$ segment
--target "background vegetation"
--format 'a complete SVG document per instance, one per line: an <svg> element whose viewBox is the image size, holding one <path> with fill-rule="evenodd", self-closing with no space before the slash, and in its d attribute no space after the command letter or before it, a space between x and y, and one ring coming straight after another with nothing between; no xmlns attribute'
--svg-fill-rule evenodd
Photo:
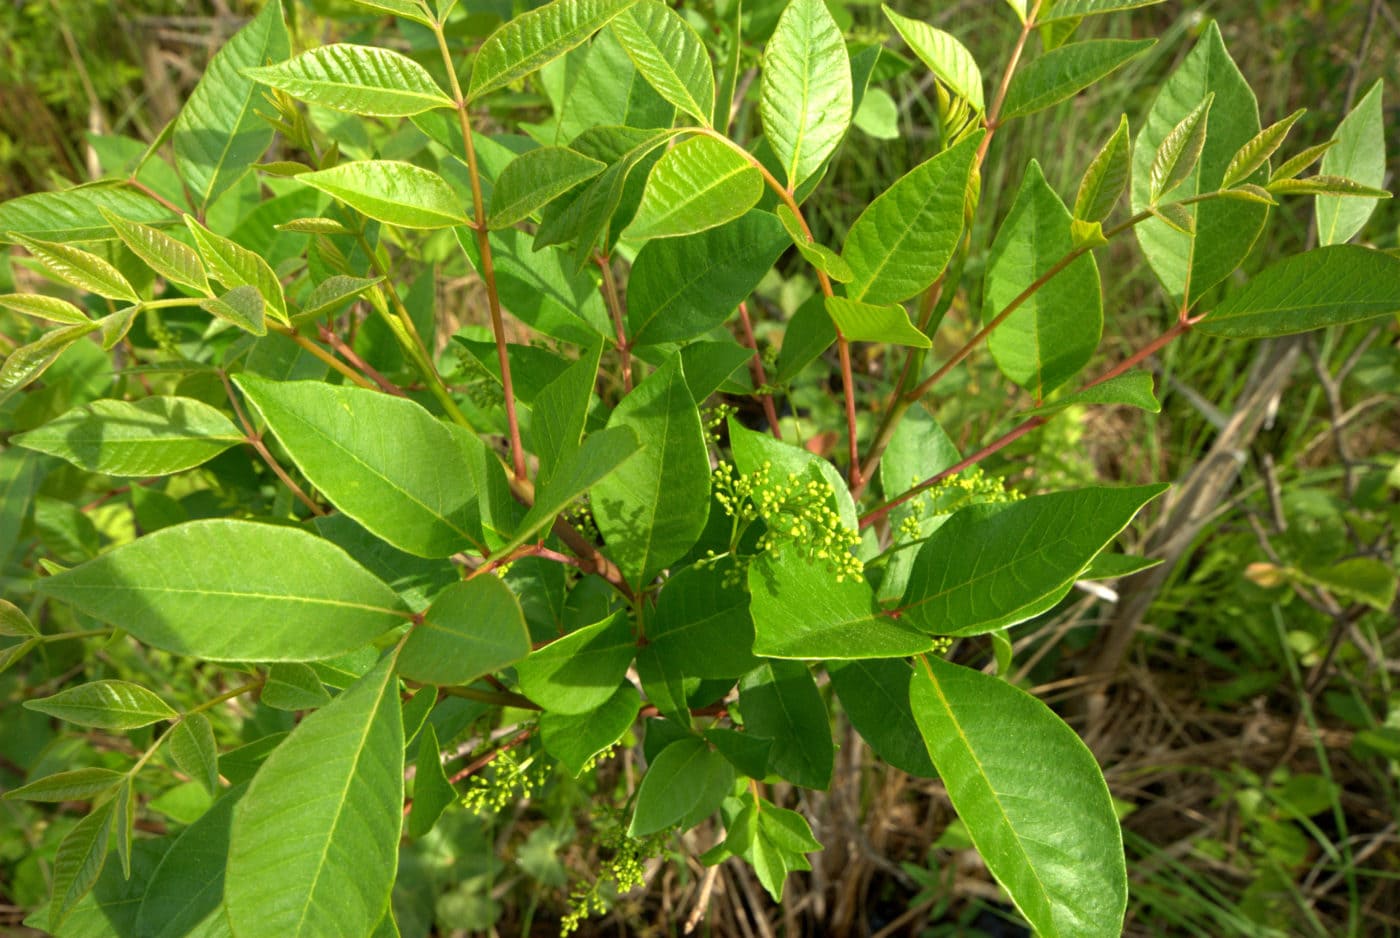
<svg viewBox="0 0 1400 938"><path fill-rule="evenodd" d="M1118 583L1112 595L1076 592L1022 638L1015 657L1024 682L1068 717L1098 755L1123 812L1132 881L1129 935L1400 935L1400 832L1397 827L1400 709L1394 581L1400 498L1400 333L1394 321L1258 345L1200 342L1172 347L1156 364L1161 415L1109 408L1052 423L985 468L1024 488L1046 479L1178 482L1171 499L1137 532L1138 550L1166 563ZM879 764L854 732L839 731L838 775L829 792L803 795L800 806L826 849L775 908L742 868L652 863L647 888L619 898L593 927L601 934L679 934L694 910L710 902L701 930L723 935L1024 935L963 837L938 786ZM40 0L0 6L0 130L0 199L121 169L174 114L207 57L257 3L157 0ZM1400 17L1386 1L1241 0L1229 3L1174 2L1086 24L1086 35L1158 36L1159 45L1092 92L998 134L988 163L980 225L1000 222L1031 150L1060 140L1065 157L1049 167L1051 184L1065 194L1124 112L1136 128L1156 86L1212 17L1259 97L1265 124L1303 106L1311 109L1293 133L1299 145L1327 140L1339 115L1377 79L1384 81L1392 167L1400 137ZM554 777L527 801L513 801L487 822L450 814L423 848L406 857L401 889L419 889L423 919L399 922L405 934L552 934L572 884L615 858L579 829L605 830L582 783ZM883 84L891 102L848 141L827 188L858 208L925 155L917 144L936 107L928 84L898 73ZM0 567L25 564L40 555L77 561L99 548L121 505L152 514L168 506L130 493L67 492L61 476L48 482L31 518L0 517ZM74 642L53 644L0 677L0 787L10 787L41 763L90 745L16 703L60 686L82 662ZM0 933L24 934L17 923L48 894L49 859L74 817L39 806L0 801ZM1126 238L1105 266L1110 343L1152 335L1165 309L1150 273ZM1010 43L1012 19L999 3L965 0L902 12L926 17L966 40L990 75L998 72ZM938 417L965 442L981 438L1007 406L985 355L947 386ZM415 50L423 38L325 1L295 5L295 29ZM759 342L780 345L784 322L805 297L801 280L773 276L760 292ZM442 336L477 320L474 286L464 270L447 267L437 285ZM113 646L102 653L111 676L136 675L158 687L198 681L156 652L139 657ZM829 387L814 381L794 388L787 411L818 426L839 424ZM1308 242L1311 219L1300 211L1256 249L1261 257ZM954 345L969 335L980 297L958 296L938 341ZM163 796L148 807L178 825L202 810L193 788ZM1364 238L1383 249L1398 246L1400 211L1383 202ZM850 1L841 11L853 35L883 30L878 7ZM290 719L274 710L225 713L220 737L233 740L247 723ZM839 234L851 221L834 196L818 223ZM464 34L490 29L493 3L474 4ZM625 753L596 783L625 782L633 767ZM869 358L858 366L873 382L895 362ZM0 261L0 289L28 274ZM106 358L94 354L87 381L105 380ZM0 440L25 417L11 409L0 422ZM885 140L892 120L903 138Z"/></svg>

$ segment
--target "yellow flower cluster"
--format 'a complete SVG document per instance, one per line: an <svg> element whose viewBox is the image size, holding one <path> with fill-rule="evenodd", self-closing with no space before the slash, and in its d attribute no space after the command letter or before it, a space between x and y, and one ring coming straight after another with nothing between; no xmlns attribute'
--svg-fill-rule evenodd
<svg viewBox="0 0 1400 938"><path fill-rule="evenodd" d="M532 798L544 775L538 768L533 768L534 757L530 756L521 762L509 750L503 752L492 762L490 776L486 778L486 773L479 773L469 778L468 789L461 797L460 802L467 808L477 814L499 813L515 802Z"/></svg>

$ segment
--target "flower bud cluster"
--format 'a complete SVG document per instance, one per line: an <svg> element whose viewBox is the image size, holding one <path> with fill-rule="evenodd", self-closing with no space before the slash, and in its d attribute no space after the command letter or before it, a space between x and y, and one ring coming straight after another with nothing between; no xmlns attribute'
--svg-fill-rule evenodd
<svg viewBox="0 0 1400 938"><path fill-rule="evenodd" d="M585 918L607 913L608 901L605 891L611 887L612 895L619 896L645 885L645 860L659 854L670 834L669 830L638 839L627 836L620 820L599 832L596 841L603 850L612 852L612 856L601 864L598 874L592 883L576 885L570 892L570 910L561 921L560 935L567 935L576 930Z"/></svg>
<svg viewBox="0 0 1400 938"><path fill-rule="evenodd" d="M948 515L972 504L998 504L1015 502L1025 498L1024 493L1006 488L1001 478L987 475L980 467L973 467L966 471L944 479L907 504L908 513L900 523L899 532L902 540L916 540L923 537L922 522L928 518ZM916 477L910 483L911 487L921 481Z"/></svg>
<svg viewBox="0 0 1400 938"><path fill-rule="evenodd" d="M461 797L461 803L468 809L478 814L499 813L517 801L532 799L544 776L543 771L533 766L534 756L519 761L513 753L507 750L500 753L492 763L490 772L473 775L468 781L468 789Z"/></svg>

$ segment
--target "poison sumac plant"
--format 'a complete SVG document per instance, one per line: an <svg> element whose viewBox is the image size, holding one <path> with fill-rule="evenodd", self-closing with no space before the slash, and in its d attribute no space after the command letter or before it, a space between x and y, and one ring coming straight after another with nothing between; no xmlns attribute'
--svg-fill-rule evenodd
<svg viewBox="0 0 1400 938"><path fill-rule="evenodd" d="M726 4L711 23L655 0L552 0L472 39L483 18L448 0L357 0L404 23L419 57L354 43L294 50L279 0L271 0L218 54L173 125L120 177L0 204L0 231L28 270L87 298L32 292L0 296L0 306L34 320L0 370L10 447L0 457L7 584L5 666L68 638L184 667L178 686L159 686L157 665L60 687L26 707L120 739L101 763L72 747L5 798L91 805L56 847L50 904L30 921L58 935L392 935L412 893L389 902L402 842L427 835L447 811L501 809L557 773L587 773L642 720L646 769L633 790L599 789L599 812L613 811L608 876L628 887L668 833L710 824L705 864L743 857L775 898L818 844L802 815L770 801L769 780L820 790L832 781L835 706L890 765L940 779L988 866L1032 927L1045 936L1117 935L1127 899L1123 845L1106 784L1089 750L1047 706L1003 679L949 659L959 639L992 636L1053 608L1079 579L1127 573L1137 561L1103 552L1164 485L1013 494L972 467L1073 404L1158 408L1144 360L1188 334L1262 338L1400 311L1400 258L1350 243L1383 193L1380 89L1370 91L1327 143L1277 160L1296 114L1262 129L1255 98L1211 25L1163 85L1134 138L1125 119L1086 170L1071 209L1032 161L991 244L970 243L988 144L1018 118L1067 99L1143 52L1151 41L1071 41L1081 19L1145 5L1144 0L1009 0L1022 28L993 92L955 36L885 9L895 40L935 75L939 108L927 158L861 210L839 248L814 240L805 213L863 104L911 60L847 41L822 0ZM1105 319L1096 249L1132 232L1171 308L1161 335L1089 378ZM1001 435L963 457L930 415L941 378L983 348L1032 402ZM833 348L844 417L833 430L843 455L834 464L805 446L773 401ZM1319 248L1269 262L1242 286L1224 287L1285 195L1316 196ZM756 346L750 297L778 261L808 266L818 293L788 321L776 360ZM985 258L980 331L940 361L928 353L972 253ZM206 788L211 803L175 834L134 834L144 801L180 780ZM470 265L490 330L469 326L441 339L436 286ZM882 343L904 362L887 389L858 396L851 343ZM584 881L570 925L607 896ZM730 406L748 397L767 421L749 428ZM761 43L756 82L739 78Z"/></svg>

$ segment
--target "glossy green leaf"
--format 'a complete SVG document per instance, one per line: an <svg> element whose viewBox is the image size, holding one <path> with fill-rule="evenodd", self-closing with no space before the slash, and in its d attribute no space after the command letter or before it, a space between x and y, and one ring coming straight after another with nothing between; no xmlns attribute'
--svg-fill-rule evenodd
<svg viewBox="0 0 1400 938"><path fill-rule="evenodd" d="M842 33L822 0L789 0L765 48L760 79L759 111L767 141L778 158L789 193L794 190L819 170L835 150L846 133L854 112L854 96L849 59Z"/></svg>
<svg viewBox="0 0 1400 938"><path fill-rule="evenodd" d="M731 223L684 238L652 240L638 252L627 286L628 336L635 346L681 341L699 336L723 322L747 298L790 242L780 222L768 212L752 211Z"/></svg>
<svg viewBox="0 0 1400 938"><path fill-rule="evenodd" d="M101 400L74 409L40 427L11 438L16 445L57 456L85 470L116 476L147 477L175 473L197 466L243 440L243 433L220 411L194 398L148 397L137 401Z"/></svg>
<svg viewBox="0 0 1400 938"><path fill-rule="evenodd" d="M1217 23L1211 22L1196 46L1161 87L1134 147L1130 205L1135 213L1146 209L1153 200L1152 168L1158 149L1170 132L1210 94L1214 94L1202 152L1189 176L1170 192L1172 201L1218 190L1232 157L1260 131L1256 98L1226 50ZM1154 273L1172 298L1194 300L1234 271L1251 250L1268 214L1268 206L1239 200L1215 199L1181 209L1194 220L1194 238L1158 217L1135 227L1135 235ZM1257 177L1249 177L1249 182L1263 181L1262 169Z"/></svg>
<svg viewBox="0 0 1400 938"><path fill-rule="evenodd" d="M39 637L40 633L24 612L12 603L6 600L0 600L0 636L25 638Z"/></svg>
<svg viewBox="0 0 1400 938"><path fill-rule="evenodd" d="M277 662L270 666L259 696L260 703L274 709L292 712L314 709L325 705L332 699L315 669L301 662Z"/></svg>
<svg viewBox="0 0 1400 938"><path fill-rule="evenodd" d="M415 765L413 800L408 819L408 835L415 838L424 836L430 832L445 809L456 801L457 794L446 774L442 761L437 733L432 723L426 723L423 729Z"/></svg>
<svg viewBox="0 0 1400 938"><path fill-rule="evenodd" d="M527 219L542 207L579 184L596 176L605 169L605 164L565 147L540 147L525 152L508 164L497 179L492 192L489 214L489 226L493 229L505 228Z"/></svg>
<svg viewBox="0 0 1400 938"><path fill-rule="evenodd" d="M516 667L522 693L546 711L563 714L583 714L603 706L614 695L637 651L637 646L626 611L619 611L604 620L577 630L536 650Z"/></svg>
<svg viewBox="0 0 1400 938"><path fill-rule="evenodd" d="M1153 5L1163 0L1057 0L1053 4L1043 5L1049 7L1039 16L1039 22L1043 24L1096 15L1111 13Z"/></svg>
<svg viewBox="0 0 1400 938"><path fill-rule="evenodd" d="M730 582L732 574L718 563L701 566L691 566L670 575L647 624L648 647L679 662L685 676L720 679L735 678L759 665L751 652L754 642L754 626L750 615L748 594L740 585Z"/></svg>
<svg viewBox="0 0 1400 938"><path fill-rule="evenodd" d="M1131 173L1131 148L1127 116L1123 115L1114 133L1096 155L1088 167L1077 192L1073 213L1075 219L1098 222L1107 217L1128 187Z"/></svg>
<svg viewBox="0 0 1400 938"><path fill-rule="evenodd" d="M104 214L104 209L120 216L149 224L172 220L172 213L151 198L122 184L98 183L64 190L33 193L0 203L0 242L9 241L7 234L11 232L34 238L60 242L87 241L114 238L116 234Z"/></svg>
<svg viewBox="0 0 1400 938"><path fill-rule="evenodd" d="M90 767L50 774L31 781L22 786L8 790L1 797L6 799L45 802L88 801L105 792L113 790L127 775L104 768Z"/></svg>
<svg viewBox="0 0 1400 938"><path fill-rule="evenodd" d="M728 761L700 738L688 737L664 748L649 767L638 788L635 811L628 830L628 837L641 837L675 825L690 826L687 821L697 822L715 810L733 785L735 771Z"/></svg>
<svg viewBox="0 0 1400 938"><path fill-rule="evenodd" d="M909 688L915 672L906 661L890 659L870 659L828 663L827 670L843 711L857 731L881 759L893 766L918 777L931 778L937 776L910 705Z"/></svg>
<svg viewBox="0 0 1400 938"><path fill-rule="evenodd" d="M814 838L807 820L797 812L778 807L760 798L755 809L752 845L744 855L750 862L761 883L776 903L781 902L786 876L791 872L812 869L804 854L821 850L823 845Z"/></svg>
<svg viewBox="0 0 1400 938"><path fill-rule="evenodd" d="M60 843L53 860L51 892L52 896L47 924L51 930L61 933L61 923L83 897L92 889L105 864L116 801L112 799L95 808L72 828Z"/></svg>
<svg viewBox="0 0 1400 938"><path fill-rule="evenodd" d="M580 775L594 756L618 742L636 720L641 706L641 696L630 683L621 686L599 707L581 714L542 713L539 719L541 741L545 751L556 759L576 778Z"/></svg>
<svg viewBox="0 0 1400 938"><path fill-rule="evenodd" d="M362 160L340 164L328 169L297 175L296 180L327 194L369 217L395 226L418 229L432 229L464 224L468 221L457 195L445 179L430 170L403 161L387 160Z"/></svg>
<svg viewBox="0 0 1400 938"><path fill-rule="evenodd" d="M403 621L395 594L336 547L295 528L238 520L210 519L166 528L114 549L86 563L40 581L38 591L126 631L141 642L178 654L213 661L267 661L320 660L358 649Z"/></svg>
<svg viewBox="0 0 1400 938"><path fill-rule="evenodd" d="M1126 40L1106 39L1081 42L1060 46L1034 59L1017 71L1008 92L1001 114L1002 120L1028 115L1063 101L1111 74L1153 46L1156 40Z"/></svg>
<svg viewBox="0 0 1400 938"><path fill-rule="evenodd" d="M403 728L391 655L325 707L308 715L264 762L233 812L225 892L230 926L239 938L367 935L382 917L396 873L403 804Z"/></svg>
<svg viewBox="0 0 1400 938"><path fill-rule="evenodd" d="M185 715L170 731L168 742L170 754L177 767L212 795L218 792L218 757L216 741L211 723L203 713L194 712Z"/></svg>
<svg viewBox="0 0 1400 938"><path fill-rule="evenodd" d="M611 22L609 27L637 69L660 95L678 109L694 117L700 124L708 126L715 106L715 84L711 63L703 41L681 15L659 0L644 0L632 5Z"/></svg>
<svg viewBox="0 0 1400 938"><path fill-rule="evenodd" d="M774 740L770 756L770 770L795 785L824 790L830 785L834 763L834 750L826 705L807 666L797 661L766 661L740 681L740 704L748 733Z"/></svg>
<svg viewBox="0 0 1400 938"><path fill-rule="evenodd" d="M122 242L157 274L172 282L206 294L211 292L204 266L197 253L189 247L158 229L122 217L100 206L101 214Z"/></svg>
<svg viewBox="0 0 1400 938"><path fill-rule="evenodd" d="M412 59L389 49L343 43L334 43L314 48L277 65L243 69L245 76L308 103L361 115L384 116L408 116L436 108L452 108L454 103L439 87L425 68Z"/></svg>
<svg viewBox="0 0 1400 938"><path fill-rule="evenodd" d="M84 324L65 326L51 330L32 342L9 353L0 369L0 402L18 389L35 380L46 371L61 354L77 341L100 328L96 323L89 322Z"/></svg>
<svg viewBox="0 0 1400 938"><path fill-rule="evenodd" d="M825 299L826 309L841 335L850 341L874 342L918 348L931 348L931 342L910 320L907 311L899 304L877 305L855 301L842 297L832 296Z"/></svg>
<svg viewBox="0 0 1400 938"><path fill-rule="evenodd" d="M1158 147L1149 171L1149 187L1150 203L1154 205L1192 174L1200 157L1205 144L1209 112L1214 99L1213 93L1208 93L1198 106L1188 113L1162 140Z"/></svg>
<svg viewBox="0 0 1400 938"><path fill-rule="evenodd" d="M806 560L791 548L776 555L769 551L750 562L748 577L755 634L754 653L763 657L823 660L900 657L931 650L933 637L883 613L875 606L871 586L862 580L842 578L825 564Z"/></svg>
<svg viewBox="0 0 1400 938"><path fill-rule="evenodd" d="M227 793L180 833L148 879L138 901L134 933L151 938L233 938L224 908L225 870L233 813L247 787L243 785Z"/></svg>
<svg viewBox="0 0 1400 938"><path fill-rule="evenodd" d="M580 45L637 0L553 0L545 5L514 17L491 34L481 46L475 58L467 94L472 99L510 84L528 75L559 56Z"/></svg>
<svg viewBox="0 0 1400 938"><path fill-rule="evenodd" d="M1386 120L1383 107L1383 83L1377 81L1338 126L1334 138L1338 143L1323 155L1320 171L1323 175L1340 176L1377 189L1384 187L1386 175ZM1347 242L1363 228L1376 206L1376 200L1327 196L1318 198L1315 213L1319 244L1325 246Z"/></svg>
<svg viewBox="0 0 1400 938"><path fill-rule="evenodd" d="M705 528L710 491L710 461L699 412L687 386L679 357L674 356L623 399L609 419L609 427L629 427L642 442L641 452L591 488L592 513L612 558L632 585L640 587L687 552Z"/></svg>
<svg viewBox="0 0 1400 938"><path fill-rule="evenodd" d="M399 671L406 678L424 683L440 685L466 685L480 677L512 665L530 654L530 638L517 597L500 578L487 575L454 584L438 595L410 636L399 654Z"/></svg>
<svg viewBox="0 0 1400 938"><path fill-rule="evenodd" d="M874 304L901 302L926 289L943 272L962 234L967 183L981 134L977 133L912 169L867 206L850 228L841 254L855 274L847 293L851 299Z"/></svg>
<svg viewBox="0 0 1400 938"><path fill-rule="evenodd" d="M1097 266L1092 254L1085 253L1061 270L1026 299L988 338L988 348L1004 376L1030 391L1037 401L1073 377L1089 362L1099 344L1103 327L1102 293ZM989 322L1072 251L1071 214L1047 182L1038 163L1031 160L1016 199L992 243L983 291L983 322Z"/></svg>
<svg viewBox="0 0 1400 938"><path fill-rule="evenodd" d="M667 151L651 170L641 202L625 235L637 239L673 237L691 234L725 224L742 216L757 204L764 188L761 172L733 148L709 136L695 136ZM654 0L646 0L645 6L658 5Z"/></svg>
<svg viewBox="0 0 1400 938"><path fill-rule="evenodd" d="M1305 109L1299 109L1281 120L1267 127L1240 148L1227 166L1221 186L1231 187L1244 181L1263 167L1283 143L1295 122L1305 113Z"/></svg>
<svg viewBox="0 0 1400 938"><path fill-rule="evenodd" d="M192 216L186 216L185 221L211 277L230 290L245 286L255 287L265 303L265 312L284 323L288 322L286 303L282 285L266 259L261 255L209 230ZM233 315L247 317L251 312L238 300Z"/></svg>
<svg viewBox="0 0 1400 938"><path fill-rule="evenodd" d="M297 467L338 508L384 540L406 552L424 557L446 557L470 547L485 547L469 455L463 441L417 403L370 390L312 382L274 382L243 373L234 380L277 437Z"/></svg>
<svg viewBox="0 0 1400 938"><path fill-rule="evenodd" d="M179 715L155 693L137 684L116 680L100 680L67 688L50 697L24 700L24 707L76 725L115 730L128 730L175 718Z"/></svg>
<svg viewBox="0 0 1400 938"><path fill-rule="evenodd" d="M1154 395L1154 383L1151 374L1144 372L1130 372L1079 391L1064 395L1049 403L1020 413L1018 417L1048 416L1075 405L1127 405L1153 413L1159 413L1162 407Z"/></svg>
<svg viewBox="0 0 1400 938"><path fill-rule="evenodd" d="M1234 292L1194 327L1201 333L1236 338L1253 338L1283 335L1382 317L1400 312L1400 257L1354 245L1332 245L1283 259L1255 275L1243 288Z"/></svg>
<svg viewBox="0 0 1400 938"><path fill-rule="evenodd" d="M1106 784L1093 756L1071 729L1044 704L1001 679L928 656L918 663L910 694L913 711L948 795L985 863L1038 934L1051 938L1108 938L1120 935L1127 897L1126 868L1119 825Z"/></svg>
<svg viewBox="0 0 1400 938"><path fill-rule="evenodd" d="M905 17L882 5L883 12L912 51L948 88L955 96L965 99L978 113L985 110L981 73L972 55L962 43L951 34L920 21Z"/></svg>
<svg viewBox="0 0 1400 938"><path fill-rule="evenodd" d="M830 279L843 283L850 282L855 276L848 263L837 253L825 245L812 240L802 228L796 215L786 205L779 203L776 208L776 215L782 223L793 243L806 260L815 268L826 274Z"/></svg>
<svg viewBox="0 0 1400 938"><path fill-rule="evenodd" d="M242 70L284 60L290 53L290 39L284 23L281 0L272 0L215 55L175 121L172 140L177 170L201 211L237 182L262 155L272 141L274 130L258 111L266 106L261 87Z"/></svg>
<svg viewBox="0 0 1400 938"><path fill-rule="evenodd" d="M52 322L68 325L82 325L91 321L86 313L73 304L57 297L38 294L0 294L0 309L6 309L24 315Z"/></svg>
<svg viewBox="0 0 1400 938"><path fill-rule="evenodd" d="M38 240L12 232L10 236L13 241L22 245L45 269L56 277L80 290L115 299L136 302L140 299L132 286L116 267L101 257L66 244Z"/></svg>
<svg viewBox="0 0 1400 938"><path fill-rule="evenodd" d="M1095 487L1049 493L1006 504L976 504L957 511L926 540L917 557L901 607L902 616L912 624L936 635L973 636L1013 625L1049 609L1065 595L1083 570L1130 522L1144 505L1167 489L1165 484L1133 487Z"/></svg>

